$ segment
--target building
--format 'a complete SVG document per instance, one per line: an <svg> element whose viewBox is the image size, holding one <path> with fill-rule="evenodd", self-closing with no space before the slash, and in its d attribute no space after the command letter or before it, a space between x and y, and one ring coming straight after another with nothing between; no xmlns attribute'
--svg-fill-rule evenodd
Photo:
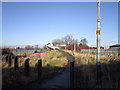
<svg viewBox="0 0 120 90"><path fill-rule="evenodd" d="M120 44L117 44L109 46L109 50L110 50L114 53L120 56Z"/></svg>
<svg viewBox="0 0 120 90"><path fill-rule="evenodd" d="M47 46L50 50L59 49L59 47L58 46L54 46L52 43L48 43L47 45L46 43L46 48Z"/></svg>
<svg viewBox="0 0 120 90"><path fill-rule="evenodd" d="M82 49L90 49L92 48L86 45L81 44L77 45L76 43L76 51L80 51ZM74 44L72 45L68 45L66 49L71 50L73 51L74 49Z"/></svg>
<svg viewBox="0 0 120 90"><path fill-rule="evenodd" d="M110 48L119 49L120 48L120 44L115 44L117 45L112 45L108 47Z"/></svg>

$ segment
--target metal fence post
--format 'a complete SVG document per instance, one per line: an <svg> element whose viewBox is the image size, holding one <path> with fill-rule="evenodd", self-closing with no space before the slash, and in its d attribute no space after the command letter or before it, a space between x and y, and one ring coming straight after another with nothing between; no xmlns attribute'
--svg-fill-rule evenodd
<svg viewBox="0 0 120 90"><path fill-rule="evenodd" d="M30 59L29 58L25 60L25 68L24 66L25 75L28 76L30 75L30 70L29 61Z"/></svg>
<svg viewBox="0 0 120 90"><path fill-rule="evenodd" d="M11 67L12 60L12 56L10 55L7 57L9 58L8 62L8 66Z"/></svg>
<svg viewBox="0 0 120 90"><path fill-rule="evenodd" d="M97 82L98 88L101 88L102 86L102 74L101 69L101 65L97 65Z"/></svg>
<svg viewBox="0 0 120 90"><path fill-rule="evenodd" d="M74 88L74 61L72 62L70 62L70 88Z"/></svg>
<svg viewBox="0 0 120 90"><path fill-rule="evenodd" d="M18 56L16 56L14 60L14 70L17 70L18 68Z"/></svg>
<svg viewBox="0 0 120 90"><path fill-rule="evenodd" d="M8 56L6 56L6 63L8 63Z"/></svg>
<svg viewBox="0 0 120 90"><path fill-rule="evenodd" d="M38 83L41 84L42 78L42 60L40 60L42 59L38 60Z"/></svg>

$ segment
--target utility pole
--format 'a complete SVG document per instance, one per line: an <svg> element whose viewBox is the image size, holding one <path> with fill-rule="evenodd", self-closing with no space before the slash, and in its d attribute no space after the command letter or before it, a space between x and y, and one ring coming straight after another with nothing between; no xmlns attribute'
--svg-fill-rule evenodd
<svg viewBox="0 0 120 90"><path fill-rule="evenodd" d="M100 23L101 25L100 18L100 0L98 0L97 6L98 10L97 23L97 28L96 32L97 38L97 54L96 52L97 59L96 57L97 61L97 79L98 87L101 87L101 70L100 57L100 31L101 33L100 28Z"/></svg>
<svg viewBox="0 0 120 90"><path fill-rule="evenodd" d="M100 0L98 0L98 11L97 24L97 28L96 32L97 38L97 65L100 65Z"/></svg>
<svg viewBox="0 0 120 90"><path fill-rule="evenodd" d="M76 40L74 40L74 54L75 56L76 48Z"/></svg>

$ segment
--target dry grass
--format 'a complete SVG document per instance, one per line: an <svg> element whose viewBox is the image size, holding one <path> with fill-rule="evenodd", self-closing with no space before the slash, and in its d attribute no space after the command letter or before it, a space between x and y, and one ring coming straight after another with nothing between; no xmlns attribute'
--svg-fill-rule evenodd
<svg viewBox="0 0 120 90"><path fill-rule="evenodd" d="M74 56L72 51L64 50L69 53L75 57L75 64L76 68L75 73L75 87L78 88L97 88L98 84L97 86L97 75L96 60L96 56L95 54L83 53L75 53L75 54ZM120 56L110 55L101 55L101 68L102 76L101 81L102 79L101 86L103 88L120 88Z"/></svg>
<svg viewBox="0 0 120 90"><path fill-rule="evenodd" d="M59 52L55 50L51 51L49 51L42 53L35 53L30 55L25 58L21 57L20 59L19 57L19 65L20 69L18 71L14 71L13 69L13 65L11 68L8 68L8 66L5 62L3 65L3 86L10 85L12 85L14 82L14 85L19 86L17 85L22 85L22 86L34 81L37 80L37 65L38 59L42 59L42 65L43 69L42 78L45 79L49 77L53 76L57 73L62 72L67 63L67 59L66 58L63 54L64 53ZM96 56L95 54L83 53L75 53L75 56L72 51L66 50L62 50L66 52L67 52L74 57L75 57L75 88L96 88L97 86L97 82L96 62ZM120 88L120 55L119 57L114 55L101 55L101 61L102 79L101 87L106 88ZM30 58L30 61L31 73L29 77L25 77L23 71L24 73L24 61L28 58Z"/></svg>
<svg viewBox="0 0 120 90"><path fill-rule="evenodd" d="M9 69L8 66L9 65L3 62L3 67L2 65L3 73L3 87L13 87L24 86L29 83L33 82L37 80L37 67L38 63L37 65L39 59L42 59L42 78L43 80L48 78L52 77L58 73L63 71L65 66L67 65L67 60L65 56L60 52L56 50L51 50L53 51L47 51L43 53L35 53L28 56L24 58L24 57L19 58L19 70L16 70L16 71L12 68L14 67L12 63L12 65ZM30 76L26 77L24 74L24 63L27 58L31 59L30 60L29 65L30 63Z"/></svg>

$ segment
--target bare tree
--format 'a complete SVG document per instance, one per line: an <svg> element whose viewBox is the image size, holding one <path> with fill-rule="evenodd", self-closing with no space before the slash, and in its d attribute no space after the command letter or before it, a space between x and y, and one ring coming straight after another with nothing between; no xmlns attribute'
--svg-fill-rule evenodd
<svg viewBox="0 0 120 90"><path fill-rule="evenodd" d="M73 40L73 36L70 34L67 35L62 39L65 44L68 45L72 44Z"/></svg>
<svg viewBox="0 0 120 90"><path fill-rule="evenodd" d="M47 49L46 44L45 46L44 44L43 49Z"/></svg>
<svg viewBox="0 0 120 90"><path fill-rule="evenodd" d="M39 47L39 45L35 45L35 49L38 49Z"/></svg>
<svg viewBox="0 0 120 90"><path fill-rule="evenodd" d="M85 37L84 39L80 40L80 44L87 45L88 41Z"/></svg>
<svg viewBox="0 0 120 90"><path fill-rule="evenodd" d="M69 34L67 35L61 39L56 39L52 41L53 45L57 46L58 45L59 46L61 44L69 45L74 44L74 40L72 34ZM76 39L76 41L77 41L77 40Z"/></svg>
<svg viewBox="0 0 120 90"><path fill-rule="evenodd" d="M56 45L54 46L62 44L62 40L60 39L56 39L52 41L53 45Z"/></svg>
<svg viewBox="0 0 120 90"><path fill-rule="evenodd" d="M72 44L76 44L77 45L78 44L78 40L76 39L77 40L73 39L71 43Z"/></svg>
<svg viewBox="0 0 120 90"><path fill-rule="evenodd" d="M26 46L25 47L26 50L33 49L33 46L28 45Z"/></svg>

